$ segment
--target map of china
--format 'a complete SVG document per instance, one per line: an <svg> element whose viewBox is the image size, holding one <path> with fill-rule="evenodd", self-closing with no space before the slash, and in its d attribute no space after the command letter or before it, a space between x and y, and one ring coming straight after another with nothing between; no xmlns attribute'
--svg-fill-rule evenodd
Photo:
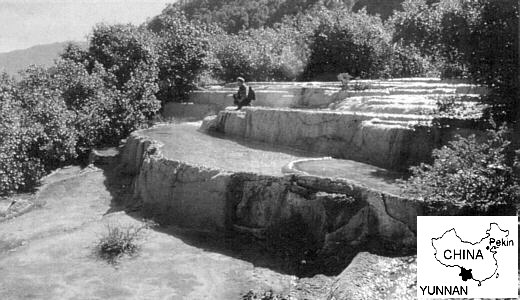
<svg viewBox="0 0 520 300"><path fill-rule="evenodd" d="M474 243L462 240L457 234L454 228L447 231L440 237L436 238L432 238L432 245L435 250L435 259L446 267L460 267L460 275L463 281L471 279L477 281L480 287L482 282L495 276L498 277L498 264L495 258L496 250L501 246L508 246L509 241L506 239L509 234L509 230L503 230L495 223L491 223L489 228L486 232L486 236L479 241Z"/></svg>

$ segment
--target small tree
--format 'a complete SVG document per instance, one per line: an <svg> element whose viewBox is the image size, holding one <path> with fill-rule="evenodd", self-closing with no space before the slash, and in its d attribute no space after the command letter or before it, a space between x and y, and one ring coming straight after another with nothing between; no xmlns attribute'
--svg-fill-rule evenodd
<svg viewBox="0 0 520 300"><path fill-rule="evenodd" d="M114 87L110 86L107 82L108 74L101 64L95 63L90 74L84 64L76 62L71 59L63 59L56 64L52 69L53 77L53 84L55 88L60 90L62 96L69 110L74 112L75 116L75 129L78 134L78 141L76 147L77 154L85 154L91 147L112 142L120 136L115 133L115 129L112 125L112 120L117 116L113 116L115 103L115 99L120 96L120 92Z"/></svg>
<svg viewBox="0 0 520 300"><path fill-rule="evenodd" d="M172 11L168 14L163 14L156 17L147 24L148 29L157 34L158 38L157 48L158 50L158 69L159 89L157 96L162 102L175 101L181 102L187 99L188 93L195 88L195 81L202 72L210 67L209 52L210 48L209 41L209 36L215 29L202 24L188 21L184 15L177 11Z"/></svg>
<svg viewBox="0 0 520 300"><path fill-rule="evenodd" d="M507 139L507 131L504 126L497 130L488 130L488 140L480 143L474 135L465 138L460 137L440 149L434 150L433 155L434 161L432 165L426 164L411 168L412 176L405 182L404 186L407 192L433 206L454 205L461 206L471 213L515 213L514 205L520 196L520 179L513 171L512 167L507 163L505 151L509 143Z"/></svg>
<svg viewBox="0 0 520 300"><path fill-rule="evenodd" d="M53 78L51 74L48 70L41 67L30 67L22 73L22 78L17 85L15 94L23 110L22 127L26 128L24 139L31 141L26 151L26 156L40 160L46 171L52 170L75 158L77 155L75 149L77 138L77 132L73 129L75 116L74 112L68 110L65 102L61 96L60 90L53 85Z"/></svg>
<svg viewBox="0 0 520 300"><path fill-rule="evenodd" d="M91 76L97 73L102 77L105 83L106 97L110 97L113 104L112 110L109 114L110 142L114 142L128 135L131 131L144 126L160 108L160 104L155 95L159 91L158 82L159 74L156 36L143 27L137 27L130 25L98 25L94 30L90 42L87 56L89 60L87 70ZM104 71L95 68L99 64L103 66Z"/></svg>
<svg viewBox="0 0 520 300"><path fill-rule="evenodd" d="M363 10L357 13L352 13L347 10L325 12L320 24L314 33L310 48L311 52L308 64L303 76L307 80L323 74L333 78L339 73L347 72L355 77L366 78L377 78L385 75L386 64L390 59L392 51L390 44L390 36L379 17L369 15Z"/></svg>
<svg viewBox="0 0 520 300"><path fill-rule="evenodd" d="M99 24L94 28L89 43L88 52L91 62L96 61L103 65L104 68L115 75L115 85L119 88L123 87L125 83L131 79L132 75L140 65L156 65L157 61L157 56L155 50L156 41L153 35L143 28L139 28L132 25L109 25Z"/></svg>
<svg viewBox="0 0 520 300"><path fill-rule="evenodd" d="M6 73L0 74L0 195L5 195L17 190L22 190L33 186L44 173L44 168L39 159L27 156L27 152L31 142L30 137L26 134L27 130L24 126L24 114L21 105L16 96L16 87L14 81L9 78Z"/></svg>

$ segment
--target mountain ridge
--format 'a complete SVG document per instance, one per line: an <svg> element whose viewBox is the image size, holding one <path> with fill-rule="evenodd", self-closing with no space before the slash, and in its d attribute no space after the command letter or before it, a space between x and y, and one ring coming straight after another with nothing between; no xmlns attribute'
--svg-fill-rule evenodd
<svg viewBox="0 0 520 300"><path fill-rule="evenodd" d="M7 52L0 53L0 72L5 72L11 75L15 75L20 71L31 65L51 66L55 60L63 50L65 46L71 43L79 44L81 46L86 46L87 42L68 41L64 42L59 42L35 45L25 49L19 49Z"/></svg>

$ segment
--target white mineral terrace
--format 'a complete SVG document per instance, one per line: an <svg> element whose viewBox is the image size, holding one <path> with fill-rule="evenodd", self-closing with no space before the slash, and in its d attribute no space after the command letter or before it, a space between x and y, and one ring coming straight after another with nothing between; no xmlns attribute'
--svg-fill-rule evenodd
<svg viewBox="0 0 520 300"><path fill-rule="evenodd" d="M232 94L237 90L234 84L210 87L192 94L189 103L169 103L164 108L162 117L175 119L177 124L159 125L147 130L136 131L129 137L122 154L123 169L135 176L133 196L141 201L143 210L158 218L181 226L205 230L237 230L259 236L266 230L296 216L301 217L321 247L326 248L340 241L356 245L369 240L385 241L414 247L417 217L424 209L421 202L402 197L397 181L408 167L430 161L432 150L445 144L456 135L480 134L471 118L480 115L475 99L486 91L480 87L458 82L445 82L432 78L377 81L352 81L346 90L337 82L302 82L298 83L276 82L255 82L249 84L255 88L257 99L249 106L236 111L232 103ZM442 118L442 127L430 126L437 103L456 96L465 107L473 108L476 113L468 118ZM187 124L186 120L203 120Z"/></svg>
<svg viewBox="0 0 520 300"><path fill-rule="evenodd" d="M129 138L121 155L125 172L135 175L134 197L141 200L144 211L163 221L191 228L210 230L234 229L259 234L268 228L295 216L302 217L319 243L324 247L332 245L339 240L357 243L365 240L369 234L408 245L415 244L415 218L422 204L396 196L400 192L395 180L402 175L372 165L350 160L319 159L312 153L219 135L207 134L198 130L200 123L184 123L156 126L150 129L134 132Z"/></svg>
<svg viewBox="0 0 520 300"><path fill-rule="evenodd" d="M367 164L350 160L323 159L320 155L310 152L241 139L230 139L221 134L215 134L209 135L198 130L200 123L184 123L182 124L157 126L151 129L140 131L140 135L145 136L162 144L161 151L165 157L187 163L194 166L204 168L235 172L250 173L262 175L277 176L293 172L297 170L309 174L331 178L342 178L363 184L368 187L398 195L400 191L395 184L395 180L403 175Z"/></svg>
<svg viewBox="0 0 520 300"><path fill-rule="evenodd" d="M294 108L382 114L388 113L405 115L412 119L422 119L433 114L438 102L455 97L462 102L466 111L473 111L468 117L479 117L479 111L476 100L481 95L486 94L486 88L466 83L445 81L433 78L409 78L390 80L354 80L350 82L347 89L342 89L340 82L252 82L248 84L255 89L257 100L252 102L252 106L275 108ZM170 103L165 106L163 114L166 118L179 117L195 120L199 120L208 115L215 114L229 106L233 106L232 94L236 92L236 84L227 84L223 86L210 86L192 93L189 102L184 104Z"/></svg>

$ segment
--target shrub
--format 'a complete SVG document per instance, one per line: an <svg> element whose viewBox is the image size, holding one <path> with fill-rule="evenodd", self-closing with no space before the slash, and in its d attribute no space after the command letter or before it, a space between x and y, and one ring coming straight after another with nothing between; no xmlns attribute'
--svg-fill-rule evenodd
<svg viewBox="0 0 520 300"><path fill-rule="evenodd" d="M500 115L505 121L513 121L519 112L518 100L520 87L519 76L519 36L518 32L520 15L518 1L508 0L478 0L479 14L471 31L468 46L462 49L465 59L468 63L468 71L472 79L478 83L486 85L493 90L493 95L488 100L493 105L494 115Z"/></svg>
<svg viewBox="0 0 520 300"><path fill-rule="evenodd" d="M243 30L256 29L264 27L270 27L282 20L283 16L294 15L305 10L317 4L333 6L338 5L337 1L328 1L324 2L317 0L259 0L255 1L237 0L194 0L177 3L170 6L164 10L163 14L168 14L181 9L191 19L195 19L202 22L216 24L229 33L235 34Z"/></svg>
<svg viewBox="0 0 520 300"><path fill-rule="evenodd" d="M108 25L100 24L95 27L89 41L88 56L92 62L96 61L103 65L106 70L115 75L115 80L114 84L119 88L123 87L125 83L131 79L133 73L142 65L155 65L157 62L157 56L155 50L156 41L153 35L144 28L140 28L130 25Z"/></svg>
<svg viewBox="0 0 520 300"><path fill-rule="evenodd" d="M115 143L135 129L145 127L161 106L154 95L158 91L157 82L157 65L152 42L152 35L134 27L121 25L111 26L100 25L94 32L89 50L83 50L72 45L67 47L60 60L52 68L30 67L20 74L20 80L16 83L9 80L4 76L0 80L1 104L0 147L3 156L7 156L0 164L0 195L34 186L42 175L76 159L79 155L84 157L91 147Z"/></svg>
<svg viewBox="0 0 520 300"><path fill-rule="evenodd" d="M430 59L420 54L419 50L412 46L404 46L396 43L393 48L391 56L387 63L387 69L386 73L391 77L395 78L402 77L436 76L438 75L436 67Z"/></svg>
<svg viewBox="0 0 520 300"><path fill-rule="evenodd" d="M477 83L485 85L491 88L494 95L488 98L493 106L493 113L507 121L513 120L517 112L516 101L519 89L518 72L518 30L519 10L517 1L509 0L480 0L476 1L466 0L455 1L451 0L443 0L429 5L425 0L417 1L407 0L403 4L403 12L396 12L390 23L394 29L393 40L407 46L417 47L423 56L428 57L437 64L442 78L468 78Z"/></svg>
<svg viewBox="0 0 520 300"><path fill-rule="evenodd" d="M23 120L22 127L26 129L24 139L29 140L28 145L24 152L29 158L33 158L39 160L42 164L47 172L56 168L73 159L77 156L75 149L77 138L77 133L72 129L74 125L75 114L67 109L66 103L61 96L60 91L53 86L51 74L46 69L39 67L30 67L22 73L22 78L17 85L15 94L23 110Z"/></svg>
<svg viewBox="0 0 520 300"><path fill-rule="evenodd" d="M114 87L109 86L106 79L109 75L100 64L96 63L89 74L84 64L68 59L64 59L57 62L52 70L53 80L53 85L60 91L67 108L75 114L74 127L78 135L78 140L76 146L76 150L78 154L84 154L92 147L108 143L119 137L115 132L115 128L112 126L113 120L117 117L113 115L115 103L115 99L120 96L119 91Z"/></svg>
<svg viewBox="0 0 520 300"><path fill-rule="evenodd" d="M294 80L299 77L302 73L307 60L305 51L306 47L299 39L301 34L293 27L287 24L283 24L275 28L267 28L244 31L236 35L220 35L214 40L217 45L215 50L217 58L220 64L220 68L217 72L217 76L227 81L233 80L238 76L242 76L249 80L261 81L278 80Z"/></svg>
<svg viewBox="0 0 520 300"><path fill-rule="evenodd" d="M21 105L15 95L16 89L13 81L5 73L0 75L0 195L5 195L17 190L23 190L32 187L44 173L43 166L37 158L27 157L27 150L30 145L30 138L26 133L27 129L23 126L24 120L24 115Z"/></svg>
<svg viewBox="0 0 520 300"><path fill-rule="evenodd" d="M402 3L403 11L396 11L387 24L393 28L393 33L392 37L393 41L406 46L412 46L416 48L424 55L429 57L437 55L438 51L438 42L440 34L440 25L438 20L426 0L406 0Z"/></svg>
<svg viewBox="0 0 520 300"><path fill-rule="evenodd" d="M121 89L119 97L115 97L115 106L114 110L111 114L111 125L114 131L114 141L118 141L122 138L126 137L131 131L145 127L150 123L152 118L159 110L161 106L155 95L159 89L157 83L157 69L155 65L149 65L142 63L135 71L129 81L125 83L124 87Z"/></svg>
<svg viewBox="0 0 520 300"><path fill-rule="evenodd" d="M432 165L424 164L411 168L412 175L404 184L405 189L409 193L433 206L449 207L451 205L461 206L467 211L474 213L515 213L514 206L520 194L520 180L506 160L505 151L509 144L507 140L507 131L504 126L496 130L488 130L488 139L480 143L474 135L465 138L460 137L440 149L434 150L433 155L434 161Z"/></svg>
<svg viewBox="0 0 520 300"><path fill-rule="evenodd" d="M158 91L158 70L157 40L154 35L143 27L137 27L130 25L98 25L94 30L90 39L87 53L83 54L76 49L69 47L70 51L63 54L62 57L78 58L75 62L84 64L91 80L104 92L89 100L93 100L100 109L105 111L107 104L110 108L106 118L110 120L108 125L109 131L100 139L113 143L126 136L133 130L143 127L150 121L152 116L160 109L160 104L155 95ZM108 104L98 103L110 97ZM100 83L99 78L103 80L105 84ZM83 71L82 76L87 76Z"/></svg>
<svg viewBox="0 0 520 300"><path fill-rule="evenodd" d="M148 29L154 32L158 35L157 43L158 61L158 71L159 89L157 96L162 102L175 101L179 102L187 99L189 92L194 89L196 80L203 72L211 67L212 63L209 51L210 51L209 37L216 32L215 28L198 23L188 21L182 13L173 11L170 13L157 16L147 24Z"/></svg>
<svg viewBox="0 0 520 300"><path fill-rule="evenodd" d="M386 75L385 66L391 55L390 37L389 32L385 29L381 20L378 16L370 16L363 10L357 13L352 13L346 9L336 11L326 11L322 17L321 23L314 32L310 48L311 53L308 64L303 75L304 79L311 79L322 76L333 78L339 73L347 72L355 77L366 78L378 78Z"/></svg>

